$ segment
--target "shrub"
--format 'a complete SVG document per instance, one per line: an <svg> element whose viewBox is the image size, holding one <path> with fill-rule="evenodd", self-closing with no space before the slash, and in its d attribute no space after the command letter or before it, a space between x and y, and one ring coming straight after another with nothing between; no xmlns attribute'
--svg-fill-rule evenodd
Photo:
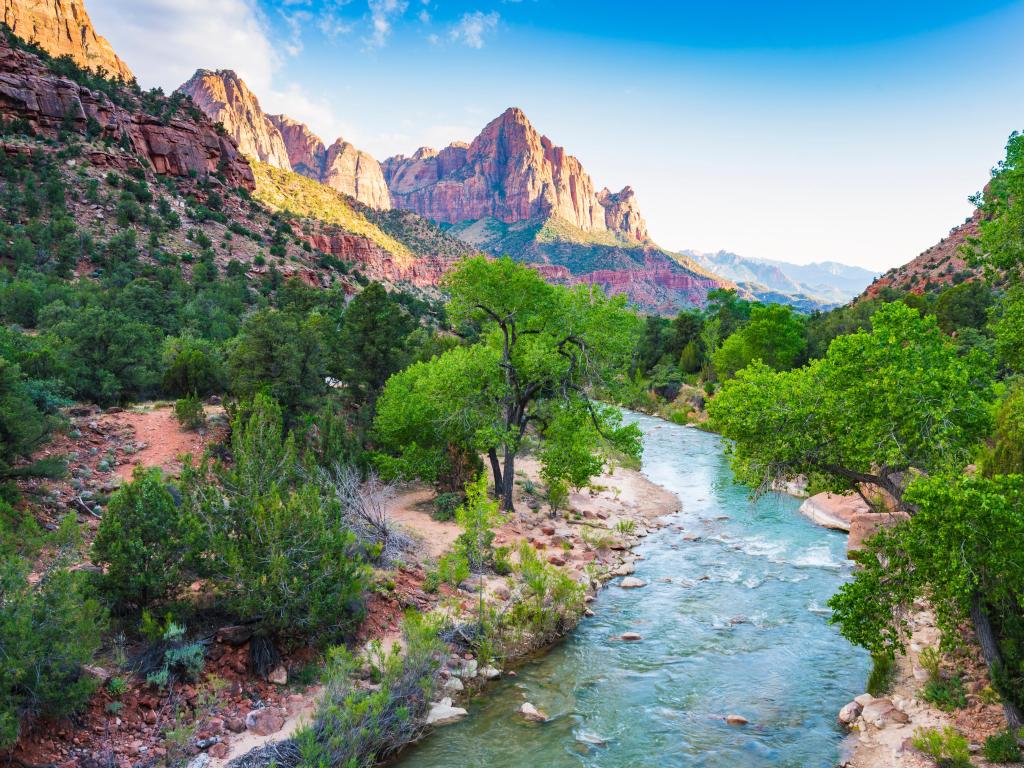
<svg viewBox="0 0 1024 768"><path fill-rule="evenodd" d="M424 730L423 720L433 696L437 674L447 647L438 639L438 628L434 619L409 613L403 622L404 654L397 643L387 655L378 648L371 655L378 686L370 689L358 684L356 675L363 662L342 647L330 651L325 677L324 692L311 725L301 730L295 737L294 748L284 750L275 762L281 767L330 765L351 768L371 768L393 755L402 747L418 738Z"/></svg>
<svg viewBox="0 0 1024 768"><path fill-rule="evenodd" d="M912 739L914 748L929 756L942 766L949 768L971 768L969 747L967 739L949 725L942 730L917 728Z"/></svg>
<svg viewBox="0 0 1024 768"><path fill-rule="evenodd" d="M958 674L947 678L937 678L928 682L923 691L923 698L944 711L951 711L955 709L963 708L967 706L966 692L961 678Z"/></svg>
<svg viewBox="0 0 1024 768"><path fill-rule="evenodd" d="M433 510L431 514L432 518L438 521L447 522L455 519L456 510L461 505L462 499L460 494L456 493L441 493L436 496L433 503Z"/></svg>
<svg viewBox="0 0 1024 768"><path fill-rule="evenodd" d="M0 555L0 596L3 606L0 618L0 749L13 746L19 736L23 724L37 717L63 717L83 708L95 687L95 680L79 673L80 666L91 661L100 644L100 635L104 625L104 616L96 601L87 597L81 588L80 575L59 567L51 571L35 586L27 581L28 566L21 558Z"/></svg>
<svg viewBox="0 0 1024 768"><path fill-rule="evenodd" d="M188 511L177 506L158 469L144 469L140 467L135 470L132 481L120 488L112 495L93 544L93 560L107 567L102 582L106 590L119 602L143 606L167 596L182 584L187 569L201 548L200 524Z"/></svg>
<svg viewBox="0 0 1024 768"><path fill-rule="evenodd" d="M1015 736L1011 731L1004 731L987 737L983 746L983 753L986 759L991 762L1002 763L1019 762L1024 761L1024 756Z"/></svg>
<svg viewBox="0 0 1024 768"><path fill-rule="evenodd" d="M182 396L192 394L203 396L223 391L225 379L224 365L221 352L212 342L186 335L164 339L162 354L162 387L168 394Z"/></svg>
<svg viewBox="0 0 1024 768"><path fill-rule="evenodd" d="M202 643L186 639L184 627L169 620L162 635L147 652L143 657L140 671L145 673L147 683L161 689L166 688L177 681L196 681L202 673L205 660L205 649Z"/></svg>
<svg viewBox="0 0 1024 768"><path fill-rule="evenodd" d="M455 516L463 531L455 542L455 550L465 559L472 573L481 573L493 564L493 547L494 533L493 528L504 520L504 516L499 512L499 503L490 499L487 492L487 478L482 473L477 479L465 486L466 501L456 509Z"/></svg>
<svg viewBox="0 0 1024 768"><path fill-rule="evenodd" d="M188 430L196 430L205 425L206 421L206 416L202 403L197 396L193 394L177 400L175 404L175 416L182 427Z"/></svg>
<svg viewBox="0 0 1024 768"><path fill-rule="evenodd" d="M890 654L882 653L874 653L872 657L872 668L867 681L866 691L873 696L880 697L890 690L896 670L895 659Z"/></svg>

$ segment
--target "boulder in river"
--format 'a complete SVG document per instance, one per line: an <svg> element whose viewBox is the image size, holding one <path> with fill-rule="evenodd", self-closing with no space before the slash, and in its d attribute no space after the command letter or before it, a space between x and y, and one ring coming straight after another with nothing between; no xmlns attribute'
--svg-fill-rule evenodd
<svg viewBox="0 0 1024 768"><path fill-rule="evenodd" d="M429 711L427 715L426 722L427 726L440 726L454 723L465 717L468 713L466 709L452 705L452 701L450 697L446 697L438 702L431 703Z"/></svg>
<svg viewBox="0 0 1024 768"><path fill-rule="evenodd" d="M749 723L748 719L740 715L736 714L730 714L725 717L725 722L730 725L736 726L740 726L745 725Z"/></svg>
<svg viewBox="0 0 1024 768"><path fill-rule="evenodd" d="M635 642L639 641L643 639L641 635L635 632L624 632L620 637L621 640L631 642Z"/></svg>
<svg viewBox="0 0 1024 768"><path fill-rule="evenodd" d="M799 512L823 527L849 532L853 518L856 513L871 512L869 505L857 494L835 494L828 492L823 492L810 497L801 504Z"/></svg>
<svg viewBox="0 0 1024 768"><path fill-rule="evenodd" d="M641 588L647 586L647 582L635 577L629 576L623 578L619 585L621 588L628 589Z"/></svg>
<svg viewBox="0 0 1024 768"><path fill-rule="evenodd" d="M530 702L524 702L519 709L519 714L525 719L531 722L545 722L548 720L548 716L542 711L538 709Z"/></svg>

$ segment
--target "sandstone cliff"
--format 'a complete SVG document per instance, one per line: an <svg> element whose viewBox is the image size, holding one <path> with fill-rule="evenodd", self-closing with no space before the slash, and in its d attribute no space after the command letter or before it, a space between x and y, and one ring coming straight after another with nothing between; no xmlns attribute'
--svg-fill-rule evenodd
<svg viewBox="0 0 1024 768"><path fill-rule="evenodd" d="M279 168L291 170L287 150L280 132L263 112L256 97L233 70L212 71L200 69L179 90L190 96L195 104L213 120L221 123L244 155Z"/></svg>
<svg viewBox="0 0 1024 768"><path fill-rule="evenodd" d="M16 34L23 39L35 43L56 58L68 54L81 66L95 70L103 68L109 75L131 81L135 77L129 68L116 54L106 39L95 32L82 0L3 0L3 22Z"/></svg>
<svg viewBox="0 0 1024 768"><path fill-rule="evenodd" d="M138 157L146 158L156 173L182 177L205 177L220 171L230 185L253 189L254 183L251 168L228 137L220 135L211 121L202 115L177 114L156 116L146 113L138 102L134 108L115 104L107 94L80 86L72 80L55 75L37 56L12 46L0 35L0 119L7 121L24 121L34 134L56 139L70 122L73 130L85 135L92 121L101 138L110 137L116 144L104 149L92 148L87 159L93 164L119 167L138 166ZM123 99L131 99L125 90L121 95Z"/></svg>
<svg viewBox="0 0 1024 768"><path fill-rule="evenodd" d="M327 152L324 142L304 124L285 115L267 115L270 122L280 133L284 144L291 169L308 177L319 181L324 174Z"/></svg>
<svg viewBox="0 0 1024 768"><path fill-rule="evenodd" d="M327 151L321 176L317 179L331 188L353 197L358 201L377 209L384 210L391 208L391 200L388 188L380 165L371 155L357 149L351 144L340 138Z"/></svg>
<svg viewBox="0 0 1024 768"><path fill-rule="evenodd" d="M437 221L452 224L489 218L509 224L541 218L556 217L585 233L610 233L631 241L647 241L647 230L629 187L614 195L605 191L599 194L579 160L538 132L519 108L510 108L490 122L470 144L453 144L440 152L424 147L410 157L398 156L385 161L384 170L394 205Z"/></svg>

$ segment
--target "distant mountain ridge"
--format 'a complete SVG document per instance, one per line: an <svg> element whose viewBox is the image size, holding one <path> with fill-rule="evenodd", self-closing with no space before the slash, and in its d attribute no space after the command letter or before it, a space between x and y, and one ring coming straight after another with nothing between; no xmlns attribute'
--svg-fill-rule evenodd
<svg viewBox="0 0 1024 768"><path fill-rule="evenodd" d="M877 277L877 273L863 268L830 261L801 265L780 261L741 256L727 251L704 253L687 250L682 252L705 268L734 281L750 291L761 300L789 304L805 311L828 308L847 303L857 296Z"/></svg>

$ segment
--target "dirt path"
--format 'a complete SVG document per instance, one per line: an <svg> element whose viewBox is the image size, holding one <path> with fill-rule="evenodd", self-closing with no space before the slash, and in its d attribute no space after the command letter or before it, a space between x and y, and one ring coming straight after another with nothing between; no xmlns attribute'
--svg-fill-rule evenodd
<svg viewBox="0 0 1024 768"><path fill-rule="evenodd" d="M158 404L102 416L103 422L116 426L126 426L133 430L136 437L136 451L129 461L117 465L116 472L123 480L130 479L135 466L159 467L169 474L176 475L183 468L179 457L189 453L196 459L200 458L214 431L207 428L195 431L184 431L175 417L173 406ZM223 409L216 406L206 406L207 417L223 413Z"/></svg>

